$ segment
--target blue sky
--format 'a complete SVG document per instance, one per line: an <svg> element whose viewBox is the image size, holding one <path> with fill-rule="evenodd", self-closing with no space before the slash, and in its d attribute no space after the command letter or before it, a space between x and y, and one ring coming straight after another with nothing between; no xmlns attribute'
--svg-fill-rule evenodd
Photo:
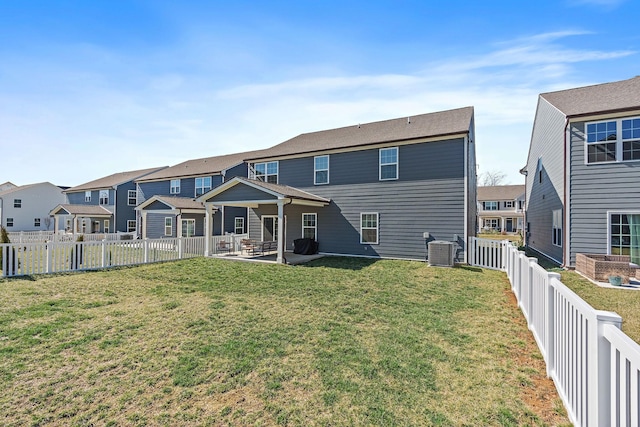
<svg viewBox="0 0 640 427"><path fill-rule="evenodd" d="M640 2L617 0L495 1L491 2L459 1L231 1L20 1L0 0L0 183L8 180L20 185L43 181L72 186L120 171L175 164L190 159L265 148L306 132L474 105L476 118L478 172L501 171L507 174L506 183L523 183L518 171L525 164L538 93L630 78L640 74L640 33L637 29Z"/></svg>

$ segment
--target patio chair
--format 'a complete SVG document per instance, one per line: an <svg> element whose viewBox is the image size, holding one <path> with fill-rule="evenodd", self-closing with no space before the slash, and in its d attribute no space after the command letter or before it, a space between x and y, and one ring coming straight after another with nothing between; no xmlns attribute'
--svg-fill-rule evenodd
<svg viewBox="0 0 640 427"><path fill-rule="evenodd" d="M255 247L255 241L251 239L241 239L240 243L242 252L246 251L248 253L254 252L253 251Z"/></svg>
<svg viewBox="0 0 640 427"><path fill-rule="evenodd" d="M219 241L216 247L216 253L224 253L224 252L228 253L232 251L232 244L228 242L224 241Z"/></svg>

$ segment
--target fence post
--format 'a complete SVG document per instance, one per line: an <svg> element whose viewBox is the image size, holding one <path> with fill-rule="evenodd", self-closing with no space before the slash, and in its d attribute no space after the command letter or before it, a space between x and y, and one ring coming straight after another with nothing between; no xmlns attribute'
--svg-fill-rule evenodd
<svg viewBox="0 0 640 427"><path fill-rule="evenodd" d="M51 251L50 247L52 243L45 243L46 263L45 267L45 271L47 274L52 272L51 271Z"/></svg>
<svg viewBox="0 0 640 427"><path fill-rule="evenodd" d="M589 409L588 415L590 421L589 425L595 425L599 426L610 425L611 421L611 361L610 344L604 336L604 325L612 325L621 330L622 319L617 313L605 311L596 310L596 326L593 332L589 350L594 356L589 359L589 371L593 380L589 385L588 391L589 395L588 397Z"/></svg>
<svg viewBox="0 0 640 427"><path fill-rule="evenodd" d="M144 263L148 263L148 238L145 238L143 241L143 247L144 259Z"/></svg>
<svg viewBox="0 0 640 427"><path fill-rule="evenodd" d="M101 267L104 268L105 268L106 264L106 236L101 242Z"/></svg>
<svg viewBox="0 0 640 427"><path fill-rule="evenodd" d="M528 257L527 269L528 277L528 293L527 297L528 301L527 310L529 315L527 320L530 329L533 322L533 297L534 271L534 267L538 262L537 258L532 257Z"/></svg>
<svg viewBox="0 0 640 427"><path fill-rule="evenodd" d="M561 275L558 273L547 273L545 284L546 287L544 299L545 333L545 351L547 355L547 377L552 378L552 376L555 371L555 360L556 356L555 351L555 308L555 294L554 287L551 281L555 279L560 281Z"/></svg>
<svg viewBox="0 0 640 427"><path fill-rule="evenodd" d="M178 239L178 259L182 259L183 255L183 239L184 238L180 237Z"/></svg>

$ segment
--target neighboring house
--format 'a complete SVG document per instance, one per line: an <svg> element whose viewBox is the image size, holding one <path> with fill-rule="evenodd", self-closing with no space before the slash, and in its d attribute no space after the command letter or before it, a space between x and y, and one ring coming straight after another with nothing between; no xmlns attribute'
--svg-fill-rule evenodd
<svg viewBox="0 0 640 427"><path fill-rule="evenodd" d="M629 254L634 262L640 262L640 76L628 80L541 94L538 103L527 163L523 171L526 175L527 246L565 266L575 266L576 253Z"/></svg>
<svg viewBox="0 0 640 427"><path fill-rule="evenodd" d="M201 202L193 202L196 198L236 176L247 176L247 165L242 159L260 152L247 152L190 160L145 176L136 180L139 205L137 209L142 218L142 237L156 238L160 237L197 236L204 236L205 224L205 208ZM211 234L216 235L227 233L235 233L240 234L246 232L247 208L228 207L213 210Z"/></svg>
<svg viewBox="0 0 640 427"><path fill-rule="evenodd" d="M244 157L249 166L248 177L229 180L197 199L218 208L243 207L249 208L248 233L252 239L278 241L278 261L282 263L284 251L293 249L293 240L304 237L317 239L320 253L383 258L425 259L429 240L456 240L460 247L457 259L465 261L468 237L476 234L476 187L474 121L473 107L459 109L352 126L300 135L253 156Z"/></svg>
<svg viewBox="0 0 640 427"><path fill-rule="evenodd" d="M478 224L481 232L488 232L493 231L511 233L520 233L523 229L523 219L525 185L502 185L500 186L484 186L478 187L477 193L478 203Z"/></svg>
<svg viewBox="0 0 640 427"><path fill-rule="evenodd" d="M51 206L65 202L65 196L63 193L63 189L48 182L44 182L29 185L9 187L5 190L0 192L0 224L6 228L8 232L27 231L54 231L54 224L49 214Z"/></svg>
<svg viewBox="0 0 640 427"><path fill-rule="evenodd" d="M57 224L56 229L64 228L67 232L80 233L96 233L137 232L136 207L138 203L135 179L157 171L163 168L152 168L140 170L123 172L114 174L70 188L65 191L67 202L60 204L51 210Z"/></svg>

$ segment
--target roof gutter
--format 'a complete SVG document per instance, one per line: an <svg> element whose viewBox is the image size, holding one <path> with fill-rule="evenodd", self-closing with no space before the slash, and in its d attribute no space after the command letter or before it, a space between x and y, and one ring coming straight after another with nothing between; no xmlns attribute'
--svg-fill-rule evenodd
<svg viewBox="0 0 640 427"><path fill-rule="evenodd" d="M567 203L568 188L567 171L568 173L567 160L567 141L568 143L567 133L570 122L570 117L566 117L563 135L564 135L563 154L563 168L564 172L563 177L563 184L564 188L563 195L563 203L564 209L562 234L563 254L562 260L563 260L561 267L564 268L570 263L570 249L568 246L567 226L569 214L569 207Z"/></svg>

